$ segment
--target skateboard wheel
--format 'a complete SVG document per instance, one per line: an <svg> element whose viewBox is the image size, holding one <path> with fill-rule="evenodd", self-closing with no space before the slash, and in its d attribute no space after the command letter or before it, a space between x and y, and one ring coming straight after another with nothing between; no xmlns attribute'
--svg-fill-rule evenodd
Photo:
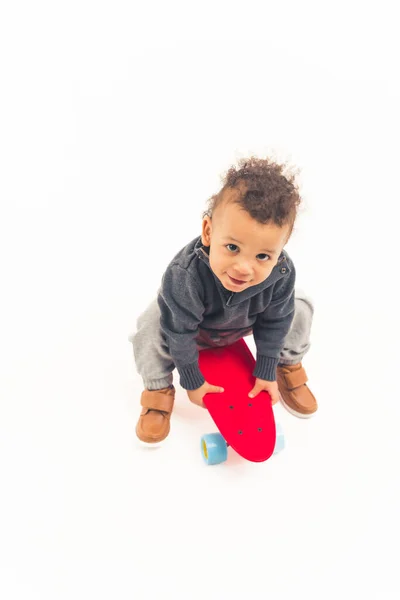
<svg viewBox="0 0 400 600"><path fill-rule="evenodd" d="M280 424L276 422L276 439L275 446L273 454L276 454L283 450L285 446L285 440L283 430Z"/></svg>
<svg viewBox="0 0 400 600"><path fill-rule="evenodd" d="M201 450L203 458L207 465L212 465L219 464L227 460L227 445L223 437L220 433L204 434L201 439Z"/></svg>

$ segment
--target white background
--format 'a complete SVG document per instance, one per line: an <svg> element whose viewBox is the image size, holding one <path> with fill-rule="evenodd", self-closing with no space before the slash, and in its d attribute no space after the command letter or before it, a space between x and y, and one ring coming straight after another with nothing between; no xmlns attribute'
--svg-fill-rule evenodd
<svg viewBox="0 0 400 600"><path fill-rule="evenodd" d="M399 480L398 304L399 140L399 42L395 3L177 2L4 2L0 12L0 203L0 596L5 599L260 598L298 599L398 598ZM313 420L301 421L277 407L276 415L286 431L286 452L258 466L230 456L228 464L207 468L198 452L200 435L215 430L207 413L191 405L178 383L171 435L160 449L143 450L134 436L142 387L127 339L140 313L153 298L166 265L181 247L198 235L207 198L220 189L223 174L240 156L272 154L298 168L304 205L288 249L297 267L298 283L316 302L311 351L303 361L321 408Z"/></svg>

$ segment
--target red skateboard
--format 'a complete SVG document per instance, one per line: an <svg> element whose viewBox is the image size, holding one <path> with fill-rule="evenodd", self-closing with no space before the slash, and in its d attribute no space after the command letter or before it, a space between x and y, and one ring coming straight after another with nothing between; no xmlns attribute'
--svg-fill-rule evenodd
<svg viewBox="0 0 400 600"><path fill-rule="evenodd" d="M199 364L201 372L209 383L223 387L224 393L206 394L203 400L220 433L205 434L201 439L201 447L203 458L207 464L217 464L227 460L227 447L231 446L238 454L249 461L258 462L265 461L284 447L284 437L280 427L276 425L270 395L264 390L252 399L248 395L255 383L255 378L252 374L255 364L255 360L245 341L242 339L229 346L208 349L199 351Z"/></svg>

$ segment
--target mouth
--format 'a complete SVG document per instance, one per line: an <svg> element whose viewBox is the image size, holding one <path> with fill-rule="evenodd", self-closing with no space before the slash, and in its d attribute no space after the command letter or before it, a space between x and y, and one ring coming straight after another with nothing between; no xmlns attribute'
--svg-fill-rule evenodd
<svg viewBox="0 0 400 600"><path fill-rule="evenodd" d="M239 280L234 278L232 278L228 273L228 276L230 280L234 285L238 286L242 286L248 283L248 281Z"/></svg>

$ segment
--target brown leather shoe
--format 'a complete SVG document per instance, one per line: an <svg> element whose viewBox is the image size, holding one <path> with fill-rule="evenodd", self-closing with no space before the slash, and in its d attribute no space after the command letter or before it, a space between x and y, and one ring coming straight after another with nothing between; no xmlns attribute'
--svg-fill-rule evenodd
<svg viewBox="0 0 400 600"><path fill-rule="evenodd" d="M142 409L140 417L136 427L136 434L141 441L148 443L156 443L162 441L168 436L170 429L170 418L174 403L175 391L175 387L169 387L158 390L144 390L141 397L141 401Z"/></svg>
<svg viewBox="0 0 400 600"><path fill-rule="evenodd" d="M309 388L306 384L308 380L306 373L301 363L294 365L278 365L277 372L277 381L282 403L288 411L298 417L305 418L312 416L318 409L317 401Z"/></svg>

